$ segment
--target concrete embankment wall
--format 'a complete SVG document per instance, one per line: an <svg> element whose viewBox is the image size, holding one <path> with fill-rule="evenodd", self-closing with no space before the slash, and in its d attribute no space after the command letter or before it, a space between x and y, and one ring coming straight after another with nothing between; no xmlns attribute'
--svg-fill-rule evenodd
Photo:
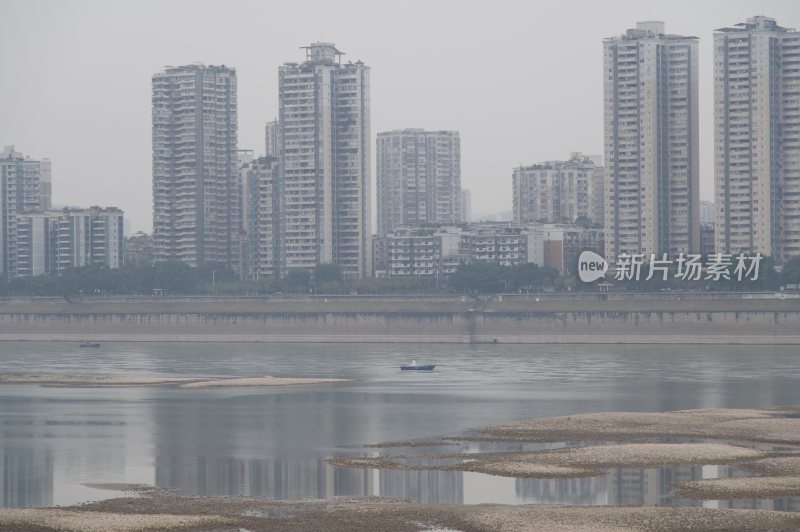
<svg viewBox="0 0 800 532"><path fill-rule="evenodd" d="M329 312L293 313L0 313L0 340L80 340L86 338L102 341L341 342L534 343L637 343L800 344L800 311L693 312L587 312Z"/></svg>

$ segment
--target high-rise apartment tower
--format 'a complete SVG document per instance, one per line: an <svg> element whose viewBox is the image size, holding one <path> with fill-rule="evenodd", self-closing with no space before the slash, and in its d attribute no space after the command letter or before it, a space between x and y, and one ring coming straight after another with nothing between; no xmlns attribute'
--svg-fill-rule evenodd
<svg viewBox="0 0 800 532"><path fill-rule="evenodd" d="M283 182L282 220L281 233L283 260L287 271L296 268L310 269L321 263L338 265L345 276L353 278L372 275L370 186L371 176L370 92L370 69L360 61L341 63L342 53L332 43L316 43L306 47L306 57L303 63L286 63L279 68L279 115L278 119L280 172Z"/></svg>
<svg viewBox="0 0 800 532"><path fill-rule="evenodd" d="M420 129L406 129L379 133L377 139L377 168L378 236L385 236L397 228L404 226L412 227L428 224L455 224L462 221L461 207L460 137L457 131L427 131Z"/></svg>
<svg viewBox="0 0 800 532"><path fill-rule="evenodd" d="M605 234L606 258L614 262L619 254L673 254L699 251L700 235L699 210L698 63L698 40L694 37L665 34L663 21L638 22L636 29L629 29L624 35L604 40L604 58Z"/></svg>
<svg viewBox="0 0 800 532"><path fill-rule="evenodd" d="M757 16L732 27L719 29L714 33L715 124L715 247L717 252L731 254L760 252L781 262L800 254L800 33L778 26L773 18Z"/></svg>
<svg viewBox="0 0 800 532"><path fill-rule="evenodd" d="M235 70L224 66L189 65L168 68L152 77L153 223L154 257L156 261L178 260L191 266L218 265L238 268L241 193L239 187L237 156L237 80Z"/></svg>

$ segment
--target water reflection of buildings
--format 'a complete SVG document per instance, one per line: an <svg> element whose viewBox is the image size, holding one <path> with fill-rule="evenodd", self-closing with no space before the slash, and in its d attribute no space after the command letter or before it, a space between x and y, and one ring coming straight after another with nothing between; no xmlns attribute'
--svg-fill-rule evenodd
<svg viewBox="0 0 800 532"><path fill-rule="evenodd" d="M741 499L718 501L712 501L716 503L713 507L717 508L732 509L745 509L764 510L785 511L800 512L800 497L781 497L773 499Z"/></svg>
<svg viewBox="0 0 800 532"><path fill-rule="evenodd" d="M5 447L0 454L0 507L16 507L49 506L53 505L54 477L54 459L52 453L49 449L34 448Z"/></svg>
<svg viewBox="0 0 800 532"><path fill-rule="evenodd" d="M54 389L39 392L34 387L19 387L5 391L0 397L0 424L4 428L0 433L0 507L30 507L74 504L83 501L82 495L93 491L80 485L86 482L151 482L147 467L137 468L144 436L140 419L136 413L118 406L141 396L142 390L109 391L104 389L59 391ZM118 402L108 401L111 396Z"/></svg>
<svg viewBox="0 0 800 532"><path fill-rule="evenodd" d="M422 502L461 503L463 499L463 481L461 472L380 470L377 474L377 487L375 483L376 474L373 470L338 468L327 465L323 458L294 460L222 458L158 456L156 460L156 484L160 486L178 488L187 493L202 495L238 495L277 499L295 499L324 498L338 496L366 496L373 495L405 497Z"/></svg>
<svg viewBox="0 0 800 532"><path fill-rule="evenodd" d="M656 469L624 468L612 469L603 476L583 478L546 479L516 479L516 494L527 503L572 504L593 505L638 506L672 505L677 506L699 506L699 502L673 497L673 483L702 478L702 467L687 466L681 467Z"/></svg>
<svg viewBox="0 0 800 532"><path fill-rule="evenodd" d="M248 394L217 397L195 397L159 403L154 413L155 437L155 481L158 486L177 488L188 494L215 495L243 495L275 499L292 499L374 495L404 497L423 502L459 504L468 501L482 502L572 504L631 506L700 506L702 502L674 497L676 482L709 478L704 467L694 466L643 469L618 467L596 477L563 479L505 479L495 482L454 471L379 471L331 467L323 460L327 454L343 454L342 448L358 449L365 439L372 439L363 426L374 421L356 416L362 404L360 397L335 398L332 393L284 393L278 394ZM460 448L462 452L498 452L512 450L508 443L471 442ZM779 499L774 501L757 501L761 508L799 509L796 499ZM549 444L524 444L520 450L554 449L566 445L562 442ZM721 507L753 507L754 503L735 501ZM731 476L734 471L719 471L716 476ZM579 442L583 444L597 444L605 442Z"/></svg>
<svg viewBox="0 0 800 532"><path fill-rule="evenodd" d="M516 490L517 496L523 499L525 503L551 504L601 505L606 504L606 494L608 490L608 479L605 475L597 477L566 478L556 479L516 479Z"/></svg>
<svg viewBox="0 0 800 532"><path fill-rule="evenodd" d="M331 467L322 458L298 460L219 458L215 460L196 456L190 464L185 457L160 457L156 461L156 485L183 489L187 493L203 495L242 495L282 500L375 495L406 498L425 503L463 504L464 500L464 477L460 471L441 471L369 470ZM675 497L673 483L692 480L748 476L744 471L732 466L683 466L657 469L617 468L597 477L550 479L514 479L517 502L550 504L636 506L703 506L716 508L800 511L800 497L785 497L773 499L740 499L725 501L700 501ZM0 484L2 488L2 506L36 506L52 504L52 482L53 460L50 452L38 457L32 449L10 449L3 457Z"/></svg>
<svg viewBox="0 0 800 532"><path fill-rule="evenodd" d="M275 459L247 459L228 457L217 458L177 456L157 456L156 461L156 485L182 489L186 493L204 495L239 495L278 499L321 498L346 495L371 495L373 491L373 475L368 470L335 468L326 464L323 458L287 460Z"/></svg>
<svg viewBox="0 0 800 532"><path fill-rule="evenodd" d="M741 499L710 501L704 501L703 506L712 508L735 509L744 509L786 511L800 512L800 497L780 497L773 499ZM703 467L704 478L730 478L751 476L752 475L734 466L726 465L720 466L707 466Z"/></svg>
<svg viewBox="0 0 800 532"><path fill-rule="evenodd" d="M360 420L343 408L337 408L331 394L285 394L251 394L211 400L162 402L154 411L156 434L154 439L155 481L157 486L177 488L188 494L211 495L241 495L275 499L323 498L337 496L399 496L427 502L459 502L463 500L463 481L461 472L381 471L331 467L325 461L326 455L318 450L351 438L362 441L358 435ZM314 405L313 410L302 402Z"/></svg>
<svg viewBox="0 0 800 532"><path fill-rule="evenodd" d="M463 473L454 471L414 471L392 470L380 470L379 475L380 496L404 497L418 502L433 503L462 504L464 499Z"/></svg>
<svg viewBox="0 0 800 532"><path fill-rule="evenodd" d="M612 469L608 474L609 480L608 505L615 505L653 506L657 505L692 506L699 506L699 502L685 499L678 499L673 496L674 489L673 484L677 482L702 479L702 467L696 466L682 466L671 468L645 469L637 468L624 468Z"/></svg>

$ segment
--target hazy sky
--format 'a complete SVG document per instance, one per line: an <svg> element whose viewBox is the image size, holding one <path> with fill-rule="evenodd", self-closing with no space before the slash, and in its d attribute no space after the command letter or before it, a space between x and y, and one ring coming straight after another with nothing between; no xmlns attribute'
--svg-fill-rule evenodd
<svg viewBox="0 0 800 532"><path fill-rule="evenodd" d="M648 19L665 20L667 32L700 37L701 197L713 198L712 34L714 29L740 22L757 13L773 17L783 26L800 27L800 3L796 0L728 0L492 2L421 1L385 2L286 2L171 0L151 1L70 1L0 0L0 145L11 145L34 157L49 157L53 164L53 199L56 204L120 206L136 230L151 230L151 75L166 66L197 62L234 66L239 76L239 148L264 152L264 123L277 115L277 67L284 62L304 59L299 47L315 41L331 41L346 53L345 60L362 60L371 67L372 139L380 131L407 127L460 130L462 145L462 185L472 190L473 213L492 213L511 209L511 168L520 164L568 157L571 151L602 154L602 40Z"/></svg>

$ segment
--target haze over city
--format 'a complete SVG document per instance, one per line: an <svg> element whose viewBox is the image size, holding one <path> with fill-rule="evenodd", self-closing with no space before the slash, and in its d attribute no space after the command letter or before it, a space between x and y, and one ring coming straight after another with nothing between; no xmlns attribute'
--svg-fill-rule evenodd
<svg viewBox="0 0 800 532"><path fill-rule="evenodd" d="M800 0L642 0L331 2L171 0L0 0L0 530L290 530L294 532L432 530L491 532L722 530L800 530L800 30Z"/></svg>
<svg viewBox="0 0 800 532"><path fill-rule="evenodd" d="M0 62L5 66L0 82L0 142L36 157L49 157L53 164L53 198L65 205L116 205L123 209L133 231L152 229L151 77L166 66L198 62L235 67L238 78L239 148L264 152L264 124L277 115L278 65L304 59L300 47L316 41L334 42L350 61L362 60L371 67L372 132L411 127L461 132L462 186L472 191L473 213L478 216L511 211L511 172L516 165L567 158L572 151L603 154L602 40L634 27L638 20L664 20L667 33L699 36L701 199L713 200L713 134L712 127L713 69L711 37L714 30L763 13L790 27L797 18L797 4L791 1L611 2L494 3L477 6L456 2L409 2L393 9L371 2L312 3L276 5L258 2L61 2L4 0L0 5L4 29L0 36Z"/></svg>

